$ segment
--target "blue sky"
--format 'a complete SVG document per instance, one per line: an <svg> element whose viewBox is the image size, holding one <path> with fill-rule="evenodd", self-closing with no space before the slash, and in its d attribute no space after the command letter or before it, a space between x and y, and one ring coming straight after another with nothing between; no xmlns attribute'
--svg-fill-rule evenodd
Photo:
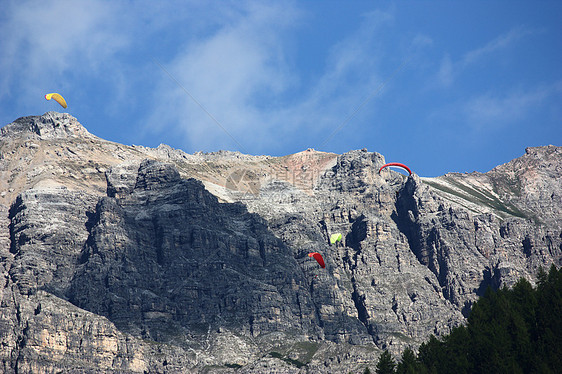
<svg viewBox="0 0 562 374"><path fill-rule="evenodd" d="M435 176L450 172L484 172L523 154L526 146L562 145L562 1L131 1L3 0L0 29L0 126L25 115L39 115L51 110L71 113L93 134L115 142L155 147L163 143L187 152L229 150L252 154L287 155L310 148L337 153L363 148L383 154L388 162L403 162L421 176ZM43 96L47 92L61 92L70 106L65 110Z"/></svg>

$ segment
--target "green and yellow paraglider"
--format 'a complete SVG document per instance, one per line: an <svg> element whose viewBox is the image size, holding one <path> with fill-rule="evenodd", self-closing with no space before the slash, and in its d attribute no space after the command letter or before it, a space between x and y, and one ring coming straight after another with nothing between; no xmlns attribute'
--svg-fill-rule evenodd
<svg viewBox="0 0 562 374"><path fill-rule="evenodd" d="M340 233L335 233L330 236L330 243L333 244L338 243L336 242L341 242L342 238L342 234Z"/></svg>
<svg viewBox="0 0 562 374"><path fill-rule="evenodd" d="M67 104L65 100L60 94L56 93L49 93L45 95L45 99L47 100L51 100L52 99L59 103L63 108L67 108Z"/></svg>

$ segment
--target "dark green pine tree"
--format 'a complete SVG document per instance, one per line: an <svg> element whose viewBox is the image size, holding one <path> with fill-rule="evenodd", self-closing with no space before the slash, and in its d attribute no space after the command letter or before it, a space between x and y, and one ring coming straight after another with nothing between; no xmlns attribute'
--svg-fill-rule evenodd
<svg viewBox="0 0 562 374"><path fill-rule="evenodd" d="M388 350L385 350L380 357L376 367L376 373L379 374L394 374L395 372L395 364L394 360Z"/></svg>
<svg viewBox="0 0 562 374"><path fill-rule="evenodd" d="M401 358L401 362L397 364L396 369L396 374L417 374L422 372L422 367L418 362L415 354L412 349L406 348L403 353Z"/></svg>
<svg viewBox="0 0 562 374"><path fill-rule="evenodd" d="M429 341L422 343L419 348L418 357L418 361L423 368L425 369L421 372L428 373L439 373L439 365L446 357L444 353L443 347L444 343L439 340L433 335L431 335Z"/></svg>
<svg viewBox="0 0 562 374"><path fill-rule="evenodd" d="M450 334L443 338L443 357L440 363L440 368L439 372L444 373L468 374L473 372L473 368L470 362L468 352L469 350L470 338L468 330L465 326L460 326L453 329Z"/></svg>
<svg viewBox="0 0 562 374"><path fill-rule="evenodd" d="M536 319L537 321L535 330L536 338L535 354L539 361L538 365L543 369L547 367L554 372L562 372L562 268L559 270L552 264L548 275L543 271L539 275L539 283L537 289L537 304Z"/></svg>
<svg viewBox="0 0 562 374"><path fill-rule="evenodd" d="M538 363L536 353L535 355L533 341L536 340L536 330L537 294L530 283L524 279L520 279L513 287L510 293L511 311L509 318L508 330L511 338L511 350L512 356L518 367L525 373L533 372Z"/></svg>
<svg viewBox="0 0 562 374"><path fill-rule="evenodd" d="M468 327L472 341L469 347L471 359L475 366L475 373L524 373L518 362L515 353L512 349L512 337L514 329L521 329L517 333L524 334L524 329L521 324L521 320L512 304L511 291L505 288L495 291L490 289L486 292L485 296L475 303L468 319Z"/></svg>

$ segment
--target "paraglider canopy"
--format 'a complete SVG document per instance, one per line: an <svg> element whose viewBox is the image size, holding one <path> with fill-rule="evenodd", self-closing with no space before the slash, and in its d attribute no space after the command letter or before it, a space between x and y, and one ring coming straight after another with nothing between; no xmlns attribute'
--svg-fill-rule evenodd
<svg viewBox="0 0 562 374"><path fill-rule="evenodd" d="M318 252L314 252L308 254L309 257L313 257L318 263L322 268L325 268L325 263L322 256Z"/></svg>
<svg viewBox="0 0 562 374"><path fill-rule="evenodd" d="M330 242L331 244L335 244L337 242L341 242L342 238L342 234L340 233L334 233L336 234L332 234L330 238Z"/></svg>
<svg viewBox="0 0 562 374"><path fill-rule="evenodd" d="M67 108L67 104L65 100L60 94L56 93L50 93L45 95L45 99L48 100L54 99L56 101L64 108Z"/></svg>
<svg viewBox="0 0 562 374"><path fill-rule="evenodd" d="M412 172L409 168L409 167L401 163L396 162L392 162L384 165L379 169L379 174L381 171L381 170L387 167L399 167L407 171L411 176Z"/></svg>

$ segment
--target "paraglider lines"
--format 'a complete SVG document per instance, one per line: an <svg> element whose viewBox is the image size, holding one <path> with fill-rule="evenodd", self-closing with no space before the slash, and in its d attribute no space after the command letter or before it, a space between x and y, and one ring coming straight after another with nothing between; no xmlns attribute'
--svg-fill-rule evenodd
<svg viewBox="0 0 562 374"><path fill-rule="evenodd" d="M230 138L239 146L240 150L248 154L244 147L231 135L221 124L201 103L180 83L167 69L154 58L152 58L153 62L173 80L179 88L180 87L203 111L230 137Z"/></svg>
<svg viewBox="0 0 562 374"><path fill-rule="evenodd" d="M380 92L389 81L390 81L402 70L409 60L413 57L411 56L403 61L401 65L383 82L379 86L373 93L369 96L343 121L326 139L320 146L320 148L324 146L330 140L345 126L351 121L362 108Z"/></svg>

